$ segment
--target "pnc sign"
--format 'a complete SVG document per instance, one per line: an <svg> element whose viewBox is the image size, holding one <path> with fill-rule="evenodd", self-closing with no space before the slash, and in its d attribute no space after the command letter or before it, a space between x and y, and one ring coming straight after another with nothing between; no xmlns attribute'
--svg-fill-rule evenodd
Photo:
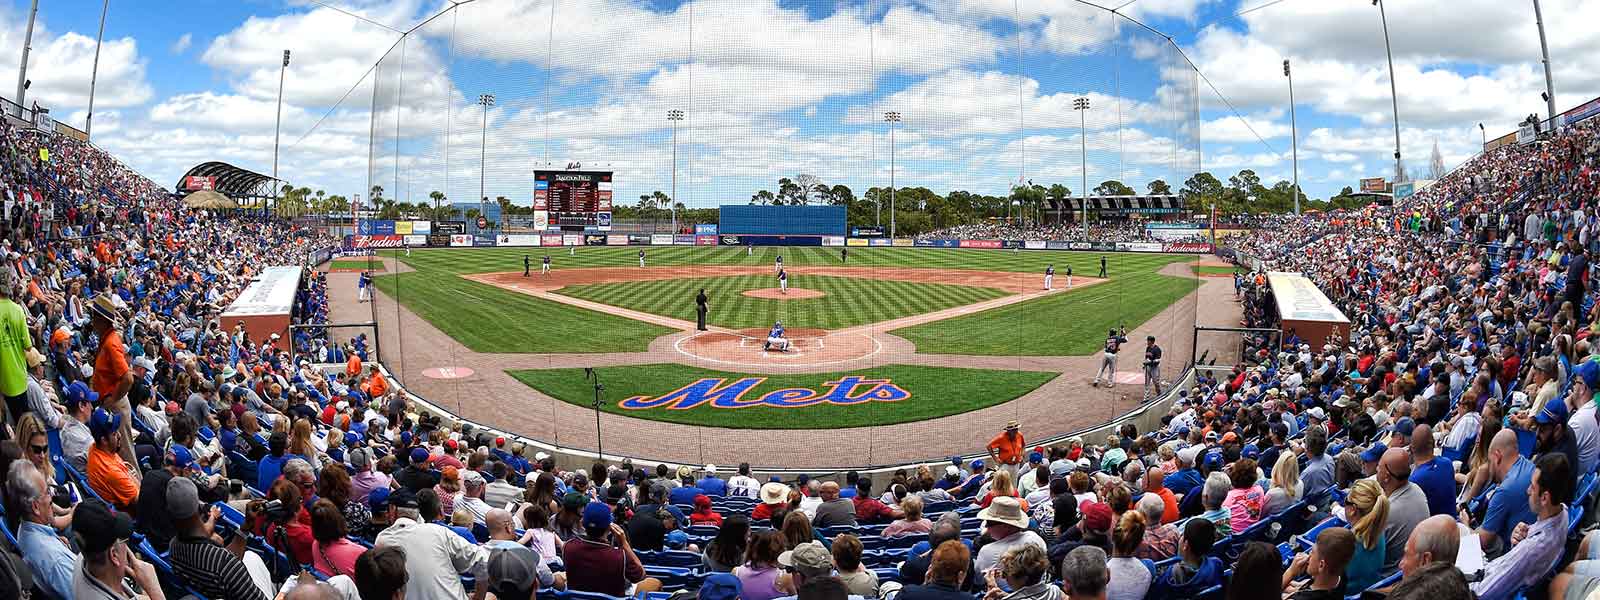
<svg viewBox="0 0 1600 600"><path fill-rule="evenodd" d="M911 394L888 379L873 379L852 375L824 383L821 390L799 387L778 389L753 397L745 397L757 386L768 379L764 377L748 377L730 380L721 378L703 378L660 396L635 396L624 399L618 404L622 409L635 410L663 408L674 410L686 410L705 404L715 408L733 409L760 406L779 408L798 408L822 404L853 405L876 401L883 402L895 402L910 398Z"/></svg>

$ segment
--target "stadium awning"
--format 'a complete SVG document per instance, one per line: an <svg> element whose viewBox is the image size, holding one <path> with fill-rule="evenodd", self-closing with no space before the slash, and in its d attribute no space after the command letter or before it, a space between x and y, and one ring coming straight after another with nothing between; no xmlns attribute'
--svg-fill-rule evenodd
<svg viewBox="0 0 1600 600"><path fill-rule="evenodd" d="M188 170L174 188L177 193L205 190L211 190L233 199L258 198L267 198L272 197L273 181L272 177L222 162L213 161L199 164Z"/></svg>
<svg viewBox="0 0 1600 600"><path fill-rule="evenodd" d="M1136 195L1132 196L1090 196L1086 199L1090 211L1109 213L1175 213L1183 211L1183 202L1180 196L1173 195ZM1071 197L1059 201L1047 199L1048 209L1054 211L1082 211L1085 198Z"/></svg>

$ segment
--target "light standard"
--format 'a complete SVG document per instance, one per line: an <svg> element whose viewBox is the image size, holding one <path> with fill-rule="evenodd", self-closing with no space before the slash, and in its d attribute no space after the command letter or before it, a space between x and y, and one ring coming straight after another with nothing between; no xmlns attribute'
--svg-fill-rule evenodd
<svg viewBox="0 0 1600 600"><path fill-rule="evenodd" d="M1087 179L1086 144L1086 113L1090 106L1090 100L1086 97L1078 97L1073 100L1073 109L1080 113L1080 155L1082 170L1082 186L1080 192L1083 214L1082 230L1084 241L1088 241L1089 237L1088 228L1088 207L1087 197L1088 190Z"/></svg>
<svg viewBox="0 0 1600 600"><path fill-rule="evenodd" d="M1487 144L1486 133L1484 125L1480 122L1478 126L1480 130L1480 134L1482 139L1482 150L1487 152Z"/></svg>
<svg viewBox="0 0 1600 600"><path fill-rule="evenodd" d="M487 109L495 104L495 94L481 94L477 102L482 108L482 125L480 141L480 216L486 215L487 196L485 190L486 164L486 147Z"/></svg>
<svg viewBox="0 0 1600 600"><path fill-rule="evenodd" d="M1297 135L1297 128L1293 86L1290 61L1286 58L1283 62L1283 73L1288 79L1290 99L1291 119L1292 151L1294 210L1296 215L1300 214L1301 210L1299 195L1298 178Z"/></svg>
<svg viewBox="0 0 1600 600"><path fill-rule="evenodd" d="M891 239L895 237L896 227L895 202L895 185L894 181L895 173L895 124L901 122L901 113L894 111L885 112L885 121L890 123L891 143L891 178L890 185L891 207Z"/></svg>
<svg viewBox="0 0 1600 600"><path fill-rule="evenodd" d="M22 118L21 111L26 109L25 96L28 85L26 75L31 47L31 40L38 8L38 0L33 0L31 4L21 57L21 61L17 83L16 100L18 108L17 118Z"/></svg>
<svg viewBox="0 0 1600 600"><path fill-rule="evenodd" d="M94 106L95 90L97 78L98 62L103 36L105 21L109 5L109 0L103 0L102 14L100 20L91 72L91 82L85 126L85 137L90 137L92 133L92 119Z"/></svg>
<svg viewBox="0 0 1600 600"><path fill-rule="evenodd" d="M272 177L274 182L273 191L273 199L276 204L280 191L278 175L278 162L281 125L281 111L284 81L287 66L289 65L291 52L287 49L283 51L282 65L280 71L280 83L278 91L277 105L275 119L275 129L272 167L273 171ZM264 205L262 213L263 221L267 216L267 210Z"/></svg>
<svg viewBox="0 0 1600 600"><path fill-rule="evenodd" d="M1551 121L1551 127L1555 126L1553 121L1556 114L1555 97L1546 36L1539 0L1532 0L1541 44L1542 60L1546 82L1546 88L1545 98Z"/></svg>
<svg viewBox="0 0 1600 600"><path fill-rule="evenodd" d="M1381 0L1372 0L1372 4L1380 8L1380 16L1382 23L1390 78L1392 107L1394 116L1394 128L1395 146L1394 150L1395 168L1395 180L1399 179L1402 173L1401 160L1400 129L1397 94L1389 35L1387 30L1386 13Z"/></svg>
<svg viewBox="0 0 1600 600"><path fill-rule="evenodd" d="M673 233L678 234L678 225L675 212L676 196L676 158L677 134L678 124L684 117L684 111L676 109L670 109L667 114L667 118L672 122L673 130L672 173L672 195L669 201L669 209L671 209L673 224Z"/></svg>

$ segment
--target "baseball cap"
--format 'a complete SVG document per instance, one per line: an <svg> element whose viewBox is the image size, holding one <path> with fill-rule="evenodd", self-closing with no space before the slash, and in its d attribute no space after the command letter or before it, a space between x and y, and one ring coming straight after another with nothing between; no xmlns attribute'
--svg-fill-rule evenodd
<svg viewBox="0 0 1600 600"><path fill-rule="evenodd" d="M529 549L524 547L498 547L491 551L486 568L487 589L494 592L497 597L507 598L516 597L527 597L538 583L536 555Z"/></svg>
<svg viewBox="0 0 1600 600"><path fill-rule="evenodd" d="M1401 417L1395 424L1391 433L1402 435L1409 438L1414 430L1415 424L1411 418L1407 417Z"/></svg>
<svg viewBox="0 0 1600 600"><path fill-rule="evenodd" d="M1084 530L1099 532L1109 531L1111 527L1112 513L1108 505L1095 501L1084 502L1080 510L1083 514Z"/></svg>
<svg viewBox="0 0 1600 600"><path fill-rule="evenodd" d="M1306 411L1309 418L1321 421L1326 419L1325 411L1320 407L1313 407Z"/></svg>
<svg viewBox="0 0 1600 600"><path fill-rule="evenodd" d="M195 466L195 461L192 454L187 447L174 443L168 453L168 461L170 465L182 469L187 469Z"/></svg>
<svg viewBox="0 0 1600 600"><path fill-rule="evenodd" d="M89 421L88 426L94 438L98 439L106 437L120 429L122 422L122 417L120 413L109 412L102 408L96 408Z"/></svg>
<svg viewBox="0 0 1600 600"><path fill-rule="evenodd" d="M165 493L166 507L169 516L174 519L185 519L198 514L201 505L198 495L198 490L193 480L187 477L173 477L166 486Z"/></svg>
<svg viewBox="0 0 1600 600"><path fill-rule="evenodd" d="M689 541L687 534L683 530L675 529L666 534L664 540L664 544L668 549L681 550L687 548Z"/></svg>
<svg viewBox="0 0 1600 600"><path fill-rule="evenodd" d="M65 397L69 408L79 403L87 402L90 403L97 402L99 398L99 394L90 389L83 381L78 381L70 384L63 393Z"/></svg>
<svg viewBox="0 0 1600 600"><path fill-rule="evenodd" d="M361 440L361 436L355 432L351 431L345 433L344 438L344 444L352 446L358 444Z"/></svg>
<svg viewBox="0 0 1600 600"><path fill-rule="evenodd" d="M1251 460L1258 459L1260 455L1260 450L1253 445L1248 445L1243 448L1241 454L1242 458L1253 459Z"/></svg>
<svg viewBox="0 0 1600 600"><path fill-rule="evenodd" d="M1377 462L1388 449L1386 444L1382 442L1377 442L1359 455L1363 462Z"/></svg>
<svg viewBox="0 0 1600 600"><path fill-rule="evenodd" d="M710 576L703 582L698 593L697 600L737 600L742 592L742 586L740 580L735 576L729 573L718 573Z"/></svg>
<svg viewBox="0 0 1600 600"><path fill-rule="evenodd" d="M609 527L613 522L613 512L611 507L601 502L591 502L584 509L582 517L582 524L587 529L599 529Z"/></svg>
<svg viewBox="0 0 1600 600"><path fill-rule="evenodd" d="M396 508L416 509L420 506L419 501L415 493L407 489L403 488L392 492L389 496L389 504Z"/></svg>
<svg viewBox="0 0 1600 600"><path fill-rule="evenodd" d="M971 470L976 471L981 471L984 469L985 465L984 461L980 460L973 460L970 464Z"/></svg>
<svg viewBox="0 0 1600 600"><path fill-rule="evenodd" d="M1536 423L1543 424L1562 423L1566 422L1569 416L1569 412L1563 400L1557 398L1547 402L1542 410L1535 416Z"/></svg>
<svg viewBox="0 0 1600 600"><path fill-rule="evenodd" d="M806 577L817 577L829 575L833 568L832 557L828 550L816 542L807 542L798 545L792 550L783 552L778 559L779 565L793 569Z"/></svg>
<svg viewBox="0 0 1600 600"><path fill-rule="evenodd" d="M139 368L143 368L149 371L154 371L156 368L153 360L146 356L141 355L135 358L131 361L130 366Z"/></svg>
<svg viewBox="0 0 1600 600"><path fill-rule="evenodd" d="M1592 391L1600 391L1600 363L1593 360L1587 360L1578 366L1575 370L1575 376L1583 382Z"/></svg>
<svg viewBox="0 0 1600 600"><path fill-rule="evenodd" d="M419 447L417 448L413 448L410 452L410 459L413 464L421 465L427 461L429 457L429 453L427 449Z"/></svg>
<svg viewBox="0 0 1600 600"><path fill-rule="evenodd" d="M1212 449L1206 453L1203 459L1203 465L1208 469L1214 470L1219 469L1223 466L1224 462L1222 452L1218 449Z"/></svg>
<svg viewBox="0 0 1600 600"><path fill-rule="evenodd" d="M125 513L114 513L103 501L84 501L75 509L72 521L72 527L79 537L80 551L86 554L103 552L112 547L116 542L129 539L133 532L131 517Z"/></svg>
<svg viewBox="0 0 1600 600"><path fill-rule="evenodd" d="M1029 453L1028 457L1029 463L1039 463L1044 461L1044 455L1039 452L1035 451Z"/></svg>
<svg viewBox="0 0 1600 600"><path fill-rule="evenodd" d="M570 492L562 499L562 508L573 509L579 508L585 506L588 502L587 497L580 493L574 492Z"/></svg>
<svg viewBox="0 0 1600 600"><path fill-rule="evenodd" d="M391 495L391 488L379 486L372 489L367 499L367 503L373 512L378 513L387 511Z"/></svg>

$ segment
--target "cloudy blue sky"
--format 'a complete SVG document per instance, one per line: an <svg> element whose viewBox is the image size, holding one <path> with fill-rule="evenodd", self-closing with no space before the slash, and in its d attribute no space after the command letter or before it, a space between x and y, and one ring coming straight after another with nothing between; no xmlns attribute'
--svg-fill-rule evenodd
<svg viewBox="0 0 1600 600"><path fill-rule="evenodd" d="M1113 177L1140 188L1156 177L1177 185L1197 168L1226 176L1251 167L1268 183L1291 176L1288 90L1279 63L1294 60L1302 184L1314 198L1392 171L1392 112L1378 11L1365 0L1135 0L1114 16L1104 8L1070 0L696 0L477 0L413 29L451 4L433 0L304 2L259 0L136 2L112 0L100 60L94 140L168 186L195 162L219 160L270 172L280 51L295 52L286 77L280 173L294 184L351 196L381 184L387 196L420 201L435 188L460 201L477 197L480 173L488 195L528 202L533 168L572 161L615 170L620 199L672 186L671 108L687 112L678 132L678 198L696 207L743 201L781 176L809 174L856 189L889 183L891 146L883 111L902 113L893 148L896 183L1001 195L1018 179L1079 189L1086 147L1090 186ZM1537 32L1529 2L1391 0L1388 17L1395 53L1403 149L1412 174L1424 173L1435 142L1450 167L1477 151L1482 121L1493 139L1531 112L1544 112ZM29 70L30 96L76 127L84 122L99 0L41 0ZM1559 111L1600 96L1599 31L1600 2L1545 0ZM0 6L0 83L12 97L28 2L9 0ZM1188 67L1191 61L1248 120L1248 128ZM1071 104L1078 95L1091 98L1082 126ZM498 97L487 115L474 103L481 92Z"/></svg>

